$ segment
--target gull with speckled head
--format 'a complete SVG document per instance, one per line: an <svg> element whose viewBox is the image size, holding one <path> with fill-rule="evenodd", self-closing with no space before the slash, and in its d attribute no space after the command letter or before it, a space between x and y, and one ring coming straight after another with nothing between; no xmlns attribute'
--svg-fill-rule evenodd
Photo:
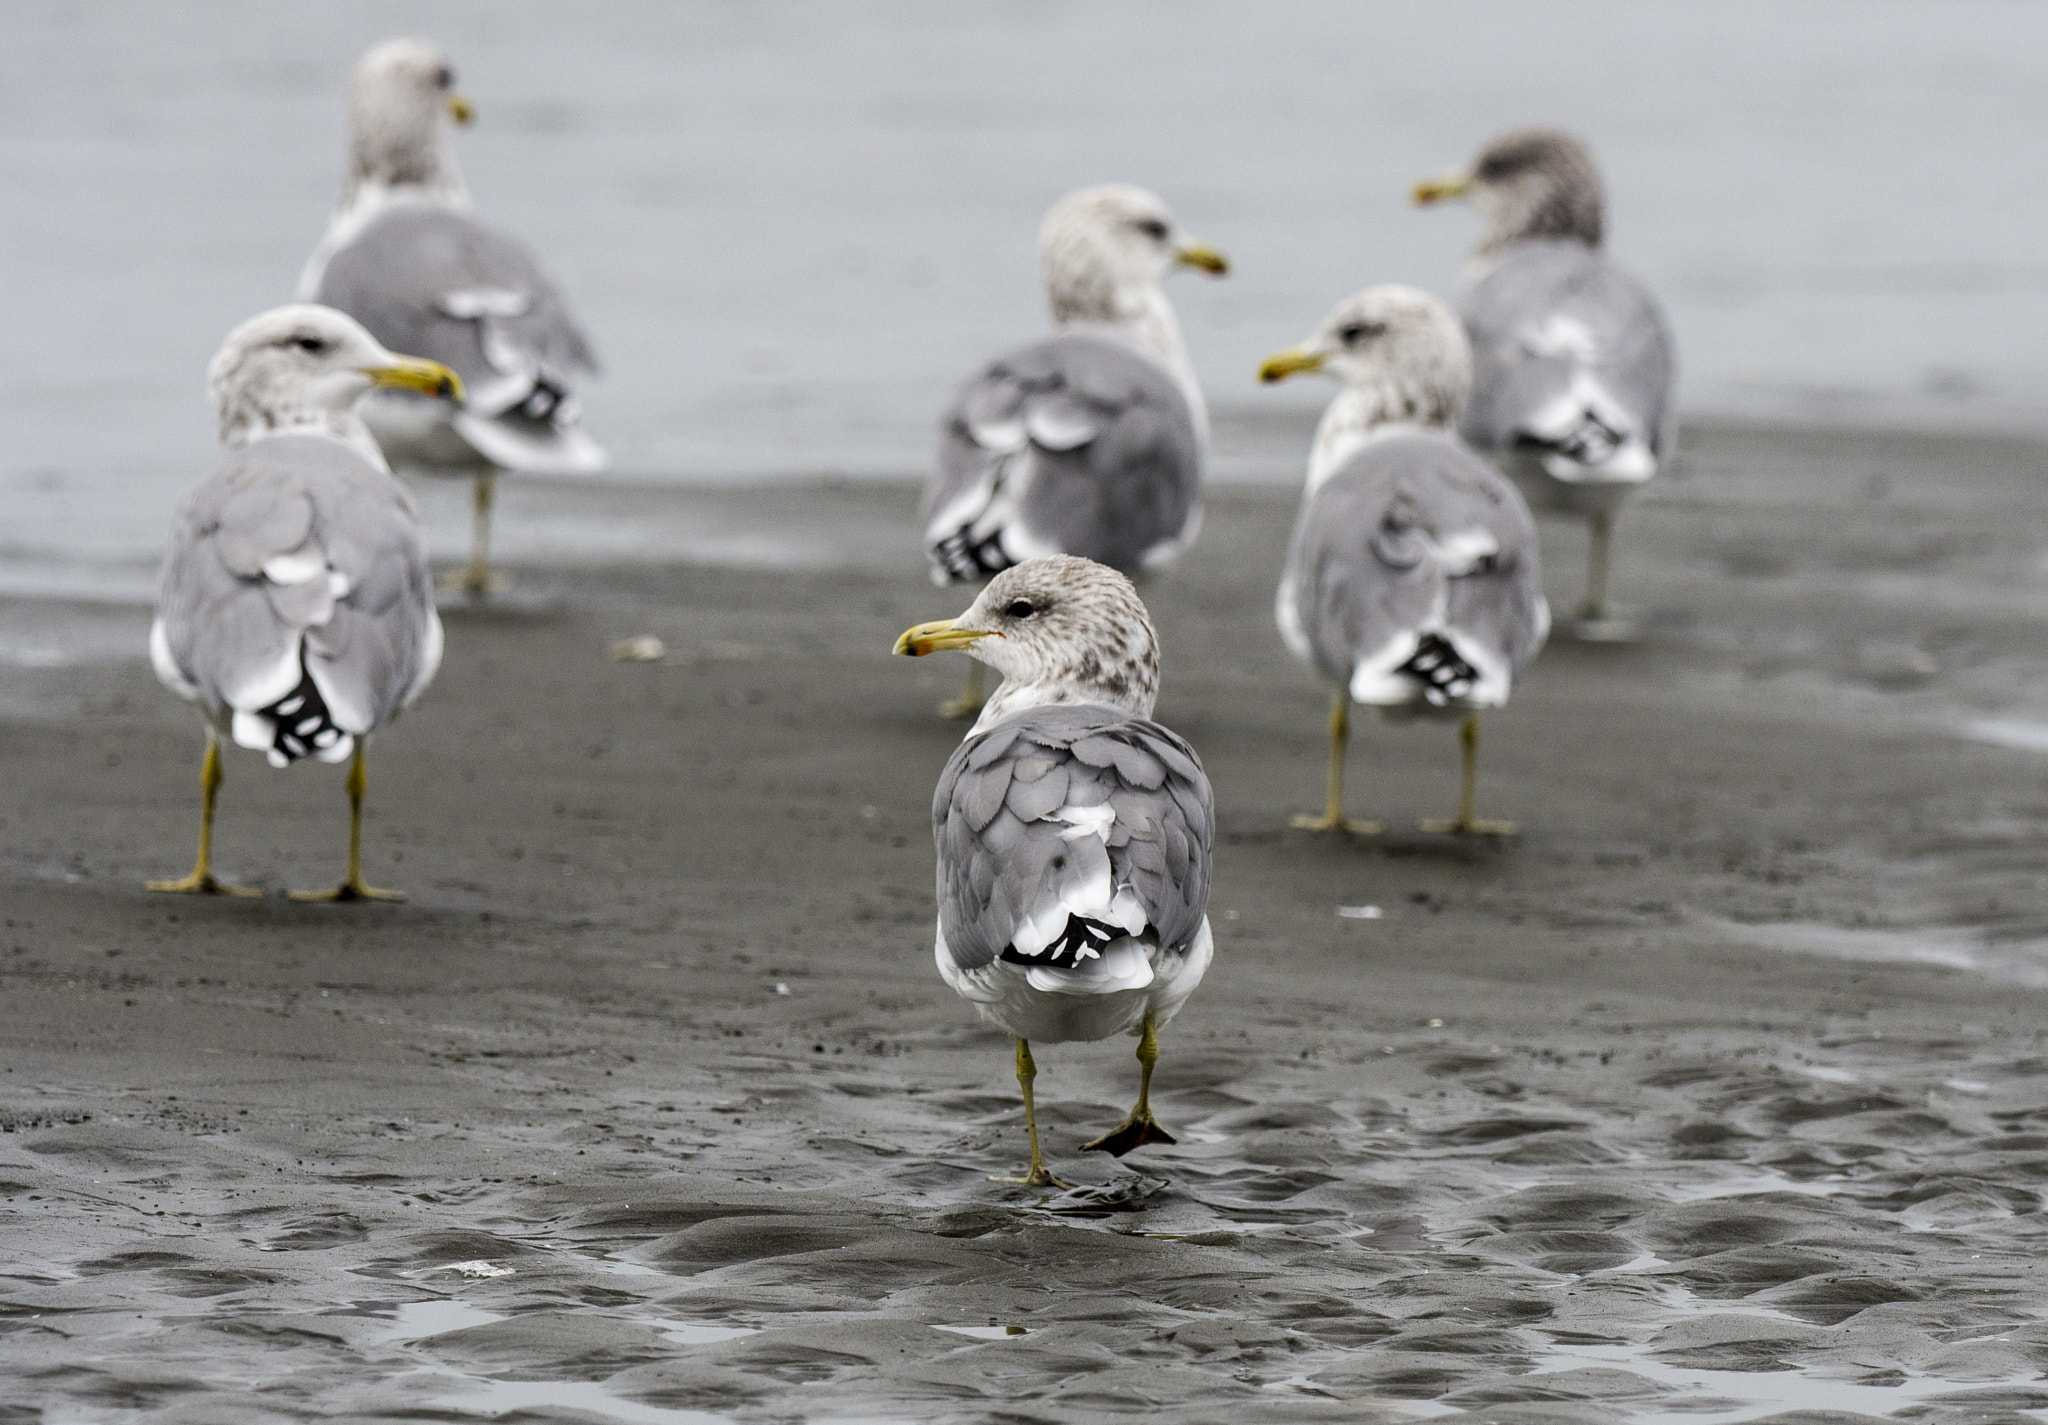
<svg viewBox="0 0 2048 1425"><path fill-rule="evenodd" d="M209 388L227 461L188 493L174 519L149 646L154 670L169 689L199 706L207 724L198 856L189 877L150 883L150 890L256 896L261 892L221 882L211 872L212 834L223 736L284 768L306 757L351 762L348 874L334 891L291 893L296 900L403 899L364 883L359 852L367 741L420 695L438 668L443 646L417 510L353 407L371 390L406 390L434 400L461 399L460 378L437 362L391 353L349 316L318 305L295 305L259 314L230 333L209 369Z"/></svg>
<svg viewBox="0 0 2048 1425"><path fill-rule="evenodd" d="M1452 428L1471 382L1472 355L1456 317L1439 299L1414 288L1379 285L1340 303L1308 342L1267 359L1259 374L1268 383L1309 371L1329 374L1341 384L1315 432L1305 491L1276 598L1276 621L1288 649L1334 683L1325 811L1293 819L1304 830L1379 832L1380 823L1348 821L1343 810L1343 777L1351 704L1377 706L1390 717L1436 716L1461 718L1462 782L1456 818L1421 823L1425 831L1510 833L1510 823L1480 819L1475 811L1479 713L1506 705L1515 678L1541 648L1549 628L1533 520L1517 489L1459 441Z"/></svg>
<svg viewBox="0 0 2048 1425"><path fill-rule="evenodd" d="M1195 539L1200 523L1200 482L1209 429L1205 403L1162 280L1179 266L1224 275L1229 265L1218 252L1189 238L1158 195L1127 185L1099 185L1067 194L1044 217L1039 240L1040 269L1055 332L990 361L966 383L943 418L937 463L922 501L926 546L936 584L976 583L1029 558L1069 553L1133 575L1165 566ZM965 695L941 706L948 716L973 716L981 706L981 667L974 663Z"/></svg>
<svg viewBox="0 0 2048 1425"><path fill-rule="evenodd" d="M576 385L598 366L592 347L556 285L524 246L478 221L449 143L448 122L468 124L474 115L445 55L422 40L398 39L375 46L357 64L349 94L350 156L341 199L300 280L298 297L346 311L386 345L438 360L460 374L470 394L459 409L401 392L378 393L361 412L390 460L403 468L473 477L474 523L470 561L459 585L473 597L485 597L495 586L489 563L491 515L499 473L581 477L604 472L610 458L581 428Z"/></svg>
<svg viewBox="0 0 2048 1425"><path fill-rule="evenodd" d="M1206 914L1215 823L1210 787L1198 756L1184 740L1151 719L1158 683L1158 646L1150 618L1127 577L1090 560L1061 555L1029 559L997 574L962 616L908 629L894 651L913 656L955 648L995 668L1004 680L943 770L933 801L938 907L935 955L940 975L986 1019L1012 1033L1031 1146L1025 1184L1062 1186L1045 1167L1036 1123L1031 1042L1095 1041L1125 1031L1137 1035L1141 1078L1137 1102L1121 1126L1084 1146L1119 1156L1145 1143L1173 1143L1148 1106L1159 1031L1176 1015L1204 975L1214 947Z"/></svg>
<svg viewBox="0 0 2048 1425"><path fill-rule="evenodd" d="M1497 459L1537 509L1585 516L1591 528L1586 594L1570 629L1578 636L1601 641L1632 637L1630 621L1610 616L1605 600L1611 524L1620 507L1655 475L1673 442L1675 359L1668 323L1653 293L1603 252L1605 202L1600 176L1586 145L1566 133L1532 127L1505 133L1486 145L1470 169L1417 183L1412 196L1419 205L1467 197L1479 208L1487 227L1468 265L1460 309L1475 354L1474 390L1460 426L1467 441Z"/></svg>

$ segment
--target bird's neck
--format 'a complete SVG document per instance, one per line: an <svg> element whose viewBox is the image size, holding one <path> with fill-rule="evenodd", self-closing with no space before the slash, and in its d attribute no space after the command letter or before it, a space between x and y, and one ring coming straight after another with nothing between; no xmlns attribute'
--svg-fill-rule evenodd
<svg viewBox="0 0 2048 1425"><path fill-rule="evenodd" d="M1021 712L1043 706L1105 706L1134 717L1151 718L1159 686L1156 655L1115 661L1115 667L1105 667L1108 660L1086 659L1084 668L1041 677L1008 676L986 703L968 736L974 736Z"/></svg>
<svg viewBox="0 0 2048 1425"><path fill-rule="evenodd" d="M1533 240L1575 241L1593 249L1601 246L1604 233L1604 198L1597 180L1585 179L1554 184L1533 192L1505 195L1486 207L1487 228L1473 254L1474 261L1486 261L1514 243Z"/></svg>
<svg viewBox="0 0 2048 1425"><path fill-rule="evenodd" d="M1080 326L1108 330L1163 362L1188 401L1198 433L1206 442L1208 430L1206 404L1190 360L1177 317L1161 288L1155 282L1133 287L1080 283L1049 285L1048 294L1054 325L1059 328Z"/></svg>
<svg viewBox="0 0 2048 1425"><path fill-rule="evenodd" d="M339 208L346 213L369 204L379 205L395 197L428 198L466 207L469 197L442 123L435 117L423 125L365 105L352 113L350 161Z"/></svg>
<svg viewBox="0 0 2048 1425"><path fill-rule="evenodd" d="M232 450L244 448L262 440L285 436L313 436L336 440L346 445L379 470L390 469L384 455L363 419L352 409L339 411L328 408L238 408L223 416L221 435L223 445Z"/></svg>
<svg viewBox="0 0 2048 1425"><path fill-rule="evenodd" d="M1383 386L1346 385L1327 407L1318 425L1309 462L1308 489L1313 491L1362 448L1379 440L1420 431L1446 432L1456 411L1390 384Z"/></svg>

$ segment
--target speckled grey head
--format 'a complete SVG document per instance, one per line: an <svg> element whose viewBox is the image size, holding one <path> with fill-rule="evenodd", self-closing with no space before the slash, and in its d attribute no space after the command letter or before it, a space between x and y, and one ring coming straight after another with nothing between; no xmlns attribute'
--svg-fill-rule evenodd
<svg viewBox="0 0 2048 1425"><path fill-rule="evenodd" d="M1055 321L1123 322L1135 313L1144 296L1177 265L1193 266L1217 275L1228 270L1224 258L1181 232L1170 210L1156 194L1131 185L1107 184L1080 189L1061 198L1048 212L1041 227L1039 245L1041 274Z"/></svg>
<svg viewBox="0 0 2048 1425"><path fill-rule="evenodd" d="M951 622L943 646L960 647L1002 673L1005 681L985 707L975 730L981 730L1028 707L1056 704L1109 706L1142 718L1151 716L1158 689L1159 657L1156 634L1146 609L1128 577L1083 557L1056 555L1027 560L995 576L965 613Z"/></svg>
<svg viewBox="0 0 2048 1425"><path fill-rule="evenodd" d="M1261 370L1262 380L1273 382L1299 372L1320 371L1367 398L1374 422L1397 421L1432 426L1451 425L1470 391L1473 359L1461 323L1448 306L1426 291L1391 283L1368 288L1338 303L1307 343L1270 357Z"/></svg>
<svg viewBox="0 0 2048 1425"><path fill-rule="evenodd" d="M373 385L401 387L436 395L460 395L460 379L439 363L394 354L377 342L358 322L338 310L313 304L296 304L269 310L241 324L228 335L208 368L208 387L223 444L233 446L283 431L311 431L367 446L368 457L381 466L382 460L351 407Z"/></svg>
<svg viewBox="0 0 2048 1425"><path fill-rule="evenodd" d="M1468 172L1458 177L1419 183L1414 194L1419 203L1467 195L1481 210L1489 225L1478 251L1488 253L1514 241L1538 238L1567 239L1598 247L1603 237L1604 194L1599 172L1586 145L1574 136L1556 130L1531 127L1499 134L1482 149Z"/></svg>
<svg viewBox="0 0 2048 1425"><path fill-rule="evenodd" d="M440 49L418 39L395 39L375 46L362 57L353 74L349 97L351 145L350 190L366 181L386 187L420 186L439 191L461 191L461 179L445 140L444 117L465 124L471 116L470 103L456 90L454 70Z"/></svg>

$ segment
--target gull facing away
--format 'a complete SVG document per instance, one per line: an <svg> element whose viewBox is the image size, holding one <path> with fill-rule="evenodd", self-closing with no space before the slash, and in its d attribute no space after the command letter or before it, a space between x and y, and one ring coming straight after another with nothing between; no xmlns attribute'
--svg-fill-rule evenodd
<svg viewBox="0 0 2048 1425"><path fill-rule="evenodd" d="M1027 1176L1006 1181L1065 1187L1045 1167L1037 1131L1030 1042L1097 1041L1121 1031L1137 1035L1141 1078L1137 1102L1121 1126L1084 1146L1119 1156L1145 1143L1174 1143L1148 1107L1158 1035L1201 981L1214 951L1206 911L1214 830L1211 788L1198 757L1184 740L1150 719L1158 684L1158 645L1148 614L1126 576L1087 559L1057 555L1027 560L996 575L960 618L918 625L903 633L893 651L913 656L957 648L993 666L1005 678L943 770L933 802L938 909L935 955L940 975L987 1020L1012 1033L1031 1149Z"/></svg>
<svg viewBox="0 0 2048 1425"><path fill-rule="evenodd" d="M489 562L490 520L498 474L595 475L609 467L608 454L581 429L576 382L598 366L593 350L557 286L525 248L476 219L443 122L469 123L473 112L441 52L421 41L400 38L372 48L357 65L349 94L350 158L341 199L299 282L298 297L343 310L393 349L419 353L457 371L469 390L460 408L401 391L376 393L361 413L390 460L404 469L470 475L474 478L474 523L470 561L459 585L475 599L494 588Z"/></svg>
<svg viewBox="0 0 2048 1425"><path fill-rule="evenodd" d="M1377 833L1380 823L1348 821L1343 813L1343 776L1351 703L1379 707L1385 716L1461 717L1462 775L1459 809L1455 819L1420 823L1428 831L1506 834L1512 824L1478 819L1475 812L1479 713L1506 705L1515 676L1536 656L1549 631L1533 519L1517 489L1459 441L1452 428L1470 385L1473 358L1451 309L1425 291L1378 285L1341 302L1307 343L1267 359L1259 375L1269 384L1303 372L1326 372L1342 384L1315 432L1304 496L1276 597L1276 621L1288 648L1334 683L1325 812L1292 819L1300 829Z"/></svg>
<svg viewBox="0 0 2048 1425"><path fill-rule="evenodd" d="M334 891L290 893L301 900L403 899L402 894L368 887L361 875L360 844L366 741L420 695L438 669L443 646L417 510L353 407L372 388L460 399L461 380L438 362L393 354L340 311L295 304L254 317L230 333L209 369L209 388L228 459L187 494L174 520L149 647L154 670L168 688L199 706L207 722L198 856L189 877L148 883L151 890L260 897L261 891L220 882L211 871L211 841L216 795L222 780L220 737L264 754L280 769L308 755L330 763L349 760L350 839L347 876Z"/></svg>
<svg viewBox="0 0 2048 1425"><path fill-rule="evenodd" d="M925 490L922 511L935 584L975 583L1035 556L1075 554L1132 575L1166 566L1194 539L1200 524L1199 490L1208 435L1206 406L1161 280L1179 265L1222 276L1229 265L1219 253L1186 237L1156 194L1127 185L1099 185L1068 194L1052 206L1041 225L1038 259L1055 332L990 361L964 386L942 419L937 464ZM972 717L982 704L982 664L976 661L963 696L940 706L946 716Z"/></svg>
<svg viewBox="0 0 2048 1425"><path fill-rule="evenodd" d="M1496 457L1536 508L1586 516L1591 527L1586 594L1572 626L1577 636L1606 641L1633 636L1629 621L1609 617L1605 601L1611 522L1622 504L1654 476L1673 442L1675 359L1668 323L1653 293L1603 253L1604 198L1600 177L1586 146L1570 135L1540 128L1503 133L1485 147L1469 170L1417 183L1411 196L1418 205L1465 197L1477 204L1488 226L1468 265L1460 310L1475 353L1474 390L1460 427L1470 444Z"/></svg>

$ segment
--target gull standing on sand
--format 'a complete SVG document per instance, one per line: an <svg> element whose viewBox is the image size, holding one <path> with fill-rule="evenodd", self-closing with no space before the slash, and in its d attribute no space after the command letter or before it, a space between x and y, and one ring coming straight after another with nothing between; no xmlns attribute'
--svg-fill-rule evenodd
<svg viewBox="0 0 2048 1425"><path fill-rule="evenodd" d="M188 878L148 883L150 890L260 896L260 891L219 882L211 871L211 839L223 733L282 767L309 755L328 762L349 761L350 840L347 877L335 891L291 893L294 900L404 899L362 881L360 843L366 741L420 695L437 670L443 646L417 510L353 407L372 388L460 399L460 378L437 362L392 354L342 312L299 304L265 312L232 331L209 367L209 387L228 461L189 492L176 515L150 639L151 662L165 686L201 707L207 722L198 856Z"/></svg>
<svg viewBox="0 0 2048 1425"><path fill-rule="evenodd" d="M1276 621L1290 651L1335 683L1325 812L1292 819L1302 829L1379 832L1380 823L1347 821L1343 811L1343 772L1351 703L1378 707L1389 717L1461 717L1462 775L1458 816L1420 824L1428 831L1502 834L1514 830L1509 823L1478 819L1475 811L1479 713L1506 704L1514 678L1539 651L1549 629L1533 519L1515 487L1458 441L1451 429L1471 384L1472 355L1456 317L1439 299L1413 288L1379 285L1340 303L1308 343L1268 358L1259 375L1268 383L1302 372L1327 372L1343 385L1317 427L1303 500L1276 599Z"/></svg>
<svg viewBox="0 0 2048 1425"><path fill-rule="evenodd" d="M1137 1102L1123 1125L1084 1146L1119 1156L1145 1143L1174 1143L1149 1110L1149 1084L1158 1053L1155 1033L1174 1017L1205 973L1214 947L1206 915L1214 825L1211 789L1199 759L1187 742L1150 719L1158 683L1158 647L1148 614L1126 576L1086 559L1060 555L1030 559L996 575L961 617L912 627L899 638L894 652L913 656L959 648L1005 677L940 777L933 806L939 908L935 952L939 973L988 1020L1013 1034L1031 1151L1025 1184L1061 1186L1044 1165L1036 1122L1030 1042L1097 1041L1124 1030L1137 1035L1141 1078Z"/></svg>
<svg viewBox="0 0 2048 1425"><path fill-rule="evenodd" d="M1469 170L1419 182L1411 195L1418 205L1470 197L1488 224L1468 266L1461 311L1475 354L1475 387L1460 428L1469 443L1495 456L1537 508L1586 516L1590 525L1589 570L1584 599L1572 627L1578 636L1599 640L1631 637L1632 625L1608 615L1605 594L1611 526L1620 506L1654 476L1673 442L1675 359L1668 324L1654 295L1603 253L1604 199L1600 177L1587 148L1570 135L1541 128L1506 132L1487 145Z"/></svg>
<svg viewBox="0 0 2048 1425"><path fill-rule="evenodd" d="M581 430L575 383L598 366L593 350L556 286L525 247L478 222L450 146L444 120L468 124L472 106L454 87L453 69L437 49L421 41L400 38L372 48L356 66L349 97L350 159L340 203L300 279L298 297L348 312L386 345L439 360L467 382L469 398L459 409L405 392L377 393L362 413L390 460L402 467L474 477L474 527L469 565L459 583L473 597L485 597L494 586L489 566L490 519L498 474L595 475L609 467L606 451Z"/></svg>
<svg viewBox="0 0 2048 1425"><path fill-rule="evenodd" d="M1127 185L1100 185L1070 193L1050 208L1039 231L1040 268L1055 332L989 362L967 383L943 418L937 463L921 507L934 583L974 583L1030 558L1070 553L1133 575L1165 566L1195 539L1200 523L1199 490L1208 435L1207 409L1161 279L1179 265L1223 275L1229 266L1221 254L1186 237L1157 195ZM940 706L947 716L972 716L982 702L982 663L973 663L964 696Z"/></svg>

